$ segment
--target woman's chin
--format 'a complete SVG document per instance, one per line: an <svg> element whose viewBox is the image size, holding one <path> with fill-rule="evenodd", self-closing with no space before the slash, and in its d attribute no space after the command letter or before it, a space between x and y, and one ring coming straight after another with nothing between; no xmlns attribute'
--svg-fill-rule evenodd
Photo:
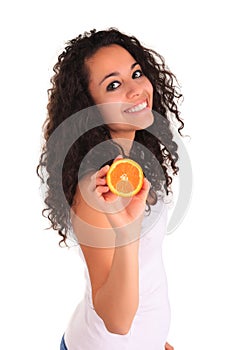
<svg viewBox="0 0 233 350"><path fill-rule="evenodd" d="M135 127L135 130L138 130L145 129L152 125L154 121L154 117L151 110L146 110L146 111L142 113L142 112L136 114L132 117L131 122Z"/></svg>

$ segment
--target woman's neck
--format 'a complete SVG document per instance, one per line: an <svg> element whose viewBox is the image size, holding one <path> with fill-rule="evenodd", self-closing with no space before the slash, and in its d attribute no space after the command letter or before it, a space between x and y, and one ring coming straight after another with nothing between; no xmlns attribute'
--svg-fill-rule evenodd
<svg viewBox="0 0 233 350"><path fill-rule="evenodd" d="M117 137L117 138L112 137L113 141L117 143L117 144L121 146L124 151L124 154L127 156L129 156L130 152L133 142L134 141L130 139Z"/></svg>

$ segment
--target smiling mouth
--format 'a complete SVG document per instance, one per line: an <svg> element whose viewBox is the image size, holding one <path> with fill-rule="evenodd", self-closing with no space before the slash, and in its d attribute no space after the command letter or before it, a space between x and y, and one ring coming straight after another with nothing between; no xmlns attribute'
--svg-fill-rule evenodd
<svg viewBox="0 0 233 350"><path fill-rule="evenodd" d="M145 101L141 103L125 110L124 112L127 113L132 113L139 112L145 109L145 107L146 109L148 105L146 101Z"/></svg>

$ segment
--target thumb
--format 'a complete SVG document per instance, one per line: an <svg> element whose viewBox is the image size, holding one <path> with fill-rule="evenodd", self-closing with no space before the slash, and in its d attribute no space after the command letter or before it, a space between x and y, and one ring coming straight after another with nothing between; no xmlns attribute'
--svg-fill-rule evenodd
<svg viewBox="0 0 233 350"><path fill-rule="evenodd" d="M151 184L144 176L142 188L141 189L137 195L135 196L142 200L146 202L148 195L151 185Z"/></svg>

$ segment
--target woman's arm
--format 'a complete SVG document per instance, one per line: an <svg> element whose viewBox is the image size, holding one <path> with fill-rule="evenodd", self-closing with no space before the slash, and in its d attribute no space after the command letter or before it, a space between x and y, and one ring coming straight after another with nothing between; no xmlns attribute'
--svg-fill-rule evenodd
<svg viewBox="0 0 233 350"><path fill-rule="evenodd" d="M97 290L95 295L93 296L95 309L99 316L103 319L108 330L113 333L124 334L128 333L137 310L139 299L139 280L138 257L138 248L139 242L138 240L122 247L116 247L114 253L111 267L106 282Z"/></svg>
<svg viewBox="0 0 233 350"><path fill-rule="evenodd" d="M139 279L138 256L139 240L137 239L123 246L118 246L111 248L98 248L89 246L84 244L80 244L87 263L92 287L92 297L94 308L97 313L103 320L108 331L113 333L122 334L128 333L138 307L139 297ZM106 183L104 179L107 171L106 166L104 171L98 172L98 176L94 177L95 181L95 185L89 194L86 191L91 188L90 182L90 178L86 178L80 184L83 189L77 191L76 203L79 203L73 209L77 217L82 220L82 225L79 224L79 220L73 220L73 226L79 240L80 230L90 231L92 235L101 235L101 229L107 229L113 233L117 241L117 235L122 234L126 237L131 237L133 232L134 237L138 237L140 232L140 223L144 212L146 198L149 190L149 183L145 181L143 188L137 198L132 199L128 206L115 214L107 214L97 210L98 198L102 209L102 204L109 206L112 202L113 196L106 188ZM135 226L135 216L139 217ZM85 228L84 221L86 224L86 230Z"/></svg>

